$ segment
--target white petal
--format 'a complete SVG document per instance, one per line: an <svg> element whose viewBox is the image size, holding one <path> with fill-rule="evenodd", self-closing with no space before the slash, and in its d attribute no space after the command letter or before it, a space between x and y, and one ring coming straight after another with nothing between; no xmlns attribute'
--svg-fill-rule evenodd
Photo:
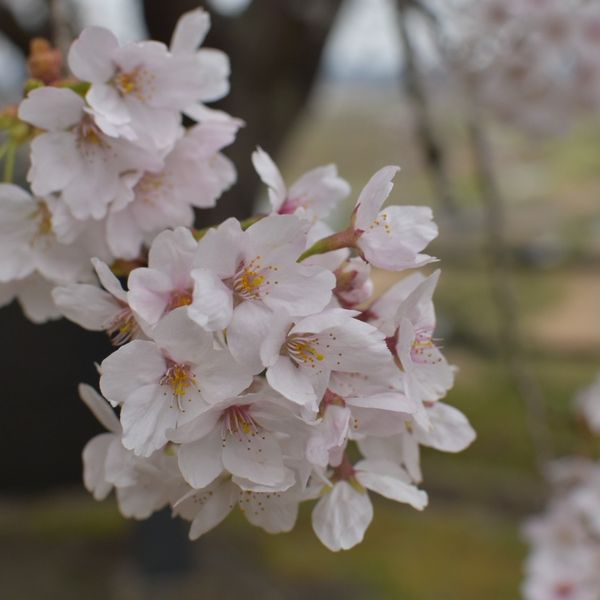
<svg viewBox="0 0 600 600"><path fill-rule="evenodd" d="M107 497L113 486L106 481L105 468L106 458L109 447L116 437L111 433L105 433L96 436L89 441L84 448L83 453L83 478L86 489L91 492L96 500L102 500Z"/></svg>
<svg viewBox="0 0 600 600"><path fill-rule="evenodd" d="M195 505L196 515L192 522L189 534L190 540L195 540L219 524L230 513L238 499L239 493L239 489L233 484L229 482L224 482L207 489L199 491L191 497L192 501Z"/></svg>
<svg viewBox="0 0 600 600"><path fill-rule="evenodd" d="M298 500L295 492L288 492L258 493L247 491L240 495L239 504L240 508L250 523L263 529L271 534L291 531L295 524L298 512Z"/></svg>
<svg viewBox="0 0 600 600"><path fill-rule="evenodd" d="M153 332L153 338L158 346L167 353L172 360L179 363L185 363L200 364L211 359L211 355L215 352L213 348L213 335L198 326L187 316L187 311L185 307L181 307L172 311L159 321Z"/></svg>
<svg viewBox="0 0 600 600"><path fill-rule="evenodd" d="M170 49L173 54L186 53L194 53L202 43L210 28L210 16L204 9L199 8L183 14L177 21L170 43Z"/></svg>
<svg viewBox="0 0 600 600"><path fill-rule="evenodd" d="M318 502L312 512L312 525L317 536L326 547L333 551L346 550L351 548L362 541L366 530L373 517L373 508L367 493L358 491L345 481L340 481L334 485L331 491L325 494Z"/></svg>
<svg viewBox="0 0 600 600"><path fill-rule="evenodd" d="M81 383L78 387L80 397L97 419L108 431L115 433L121 433L121 425L116 415L108 403L95 389L88 385Z"/></svg>
<svg viewBox="0 0 600 600"><path fill-rule="evenodd" d="M77 153L75 136L68 132L51 132L36 137L31 144L31 158L32 164L29 174L29 179L32 185L32 190L39 195L46 195L52 192L63 190L80 172L80 160Z"/></svg>
<svg viewBox="0 0 600 600"><path fill-rule="evenodd" d="M286 187L279 170L269 155L259 147L252 155L252 162L263 183L269 187L269 198L274 212L279 211L286 198L287 192Z"/></svg>
<svg viewBox="0 0 600 600"><path fill-rule="evenodd" d="M376 218L383 204L391 192L393 185L392 180L400 168L396 166L387 166L375 173L363 189L358 199L357 204L358 207L355 222L355 227L362 230L366 230Z"/></svg>
<svg viewBox="0 0 600 600"><path fill-rule="evenodd" d="M107 265L102 261L96 258L92 258L91 260L97 275L103 287L115 298L123 303L127 303L127 293L124 291L120 282Z"/></svg>
<svg viewBox="0 0 600 600"><path fill-rule="evenodd" d="M209 485L220 475L223 470L223 463L221 459L222 445L220 433L216 428L213 433L194 442L181 445L178 450L178 462L181 473L185 480L194 488L200 489Z"/></svg>
<svg viewBox="0 0 600 600"><path fill-rule="evenodd" d="M230 289L225 286L217 275L206 269L195 269L190 273L194 282L193 301L187 310L189 317L196 323L208 331L215 331L225 329L231 321L233 313L233 297Z"/></svg>
<svg viewBox="0 0 600 600"><path fill-rule="evenodd" d="M297 366L286 356L280 356L274 364L267 369L266 376L268 382L271 387L293 402L316 410L325 390L329 376L329 371L319 373L313 376L309 375L308 370Z"/></svg>
<svg viewBox="0 0 600 600"><path fill-rule="evenodd" d="M417 438L421 444L446 452L460 452L470 445L475 439L476 435L474 430L463 413L451 406L441 402L437 402L427 410L431 423L431 429L427 432L417 429L416 434Z"/></svg>
<svg viewBox="0 0 600 600"><path fill-rule="evenodd" d="M427 506L428 500L427 494L410 483L408 475L398 466L391 462L362 460L355 465L356 479L365 487L387 498L410 505L417 510L422 510Z"/></svg>
<svg viewBox="0 0 600 600"><path fill-rule="evenodd" d="M165 371L165 360L154 342L140 340L136 340L126 344L105 359L101 365L100 389L103 395L111 402L120 404L126 401L129 395L142 386L158 381Z"/></svg>
<svg viewBox="0 0 600 600"><path fill-rule="evenodd" d="M127 297L129 306L148 323L153 324L157 323L164 313L168 305L170 296L174 290L172 282L169 276L161 271L151 268L135 268L130 274L128 280L128 292Z"/></svg>
<svg viewBox="0 0 600 600"><path fill-rule="evenodd" d="M240 429L237 432L225 435L222 458L224 467L234 475L263 485L275 485L286 478L286 469L283 464L282 451L274 436L263 430L247 433Z"/></svg>
<svg viewBox="0 0 600 600"><path fill-rule="evenodd" d="M41 129L52 131L58 131L65 130L79 123L83 115L84 101L79 95L69 89L53 87L42 87L31 91L19 106L19 118Z"/></svg>
<svg viewBox="0 0 600 600"><path fill-rule="evenodd" d="M438 234L438 228L432 220L432 212L428 207L406 206L392 206L385 209L360 237L357 244L367 261L376 267L397 271L412 268L419 268L437 259L419 252L427 246Z"/></svg>
<svg viewBox="0 0 600 600"><path fill-rule="evenodd" d="M73 43L69 51L68 60L69 66L74 75L83 80L94 83L101 83L110 79L116 70L111 59L114 52L119 46L117 38L107 29L100 27L87 27Z"/></svg>
<svg viewBox="0 0 600 600"><path fill-rule="evenodd" d="M241 303L234 309L232 319L227 330L227 341L229 349L236 361L250 369L254 373L259 373L264 369L260 357L260 346L268 330L272 313L269 309L257 302L247 301Z"/></svg>
<svg viewBox="0 0 600 600"><path fill-rule="evenodd" d="M114 297L98 287L90 284L71 284L67 286L56 287L52 292L54 303L66 318L86 329L94 331L100 331L107 327L111 320L119 313L122 308L114 298Z"/></svg>
<svg viewBox="0 0 600 600"><path fill-rule="evenodd" d="M173 399L165 394L162 386L155 384L151 384L139 388L129 395L122 407L120 416L123 429L123 435L122 442L125 448L132 450L139 456L148 457L155 451L163 447L167 441L166 432L175 427L178 414L178 407L173 405Z"/></svg>

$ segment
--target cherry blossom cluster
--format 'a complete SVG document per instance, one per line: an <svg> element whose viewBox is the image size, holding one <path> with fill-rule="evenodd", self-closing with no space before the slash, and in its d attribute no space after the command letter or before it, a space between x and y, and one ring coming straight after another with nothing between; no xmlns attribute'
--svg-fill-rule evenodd
<svg viewBox="0 0 600 600"><path fill-rule="evenodd" d="M21 136L31 140L29 180L31 192L6 182L0 186L0 246L2 254L0 269L0 305L18 297L28 317L37 322L60 316L49 294L56 285L94 279L90 258L97 257L108 263L139 258L145 245L166 227L193 226L195 208L213 207L221 194L236 181L235 167L219 150L232 143L242 122L201 104L224 96L228 90L229 61L223 52L210 49L198 49L209 28L209 16L198 9L180 18L169 48L155 41L121 45L111 32L101 27L88 27L71 46L67 61L73 75L59 80L60 58L50 51L41 52L42 60L30 61L32 73L42 78L28 81L29 92L11 118L4 112L5 130L22 131ZM182 125L182 114L199 122L186 130Z"/></svg>
<svg viewBox="0 0 600 600"><path fill-rule="evenodd" d="M562 459L549 466L548 477L553 489L551 501L544 514L530 520L525 526L525 535L531 547L525 567L526 577L523 587L523 593L526 600L600 600L600 521L598 508L600 504L600 462L579 457ZM588 430L595 435L600 434L600 380L596 380L592 385L578 394L575 401L575 408Z"/></svg>
<svg viewBox="0 0 600 600"><path fill-rule="evenodd" d="M201 105L227 92L227 61L219 51L197 49L209 26L205 12L195 10L181 18L169 49L152 41L121 46L108 30L87 28L70 48L69 63L77 81L33 87L18 109L19 120L35 125L31 143L30 193L8 183L1 188L0 231L4 285L15 290L30 315L44 318L27 303L33 298L38 308L45 302L38 287L32 293L27 286L47 286L52 309L88 330L106 332L116 348L99 366L99 392L82 383L80 396L107 431L90 440L83 452L85 486L100 500L114 490L122 514L139 520L166 506L191 523L190 536L194 540L221 522L237 505L251 523L273 533L292 530L301 501L315 501L311 519L316 536L331 550L349 549L361 541L373 516L370 492L423 510L428 502L421 484L420 446L458 453L476 437L464 414L442 401L453 384L455 368L447 362L434 335L436 321L432 297L441 272L405 274L437 260L422 252L438 233L429 207L385 204L399 167L386 166L374 175L359 194L347 228L335 233L324 220L351 192L332 164L312 169L288 187L270 156L259 147L250 159L269 192L270 212L240 223L235 217L207 230L192 229L193 207L211 206L236 175L231 165L218 151L233 140L240 121ZM404 274L390 290L375 298L372 267ZM196 118L199 124L184 130L181 114Z"/></svg>
<svg viewBox="0 0 600 600"><path fill-rule="evenodd" d="M457 52L456 59L461 67L467 70L470 84L481 102L502 118L526 130L538 133L557 133L569 126L579 116L600 108L600 6L597 2L584 0L456 0L454 16L461 23L452 34Z"/></svg>

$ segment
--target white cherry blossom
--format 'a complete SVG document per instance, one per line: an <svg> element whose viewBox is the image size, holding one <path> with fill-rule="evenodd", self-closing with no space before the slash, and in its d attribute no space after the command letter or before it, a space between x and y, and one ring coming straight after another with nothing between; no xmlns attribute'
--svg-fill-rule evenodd
<svg viewBox="0 0 600 600"><path fill-rule="evenodd" d="M166 444L168 431L176 428L190 421L204 411L208 405L236 395L250 385L251 377L241 366L236 363L227 350L216 350L212 335L195 326L187 317L183 309L169 314L154 328L152 340L134 340L123 346L103 361L101 367L100 388L108 400L115 404L122 405L123 445L140 456L148 456Z"/></svg>
<svg viewBox="0 0 600 600"><path fill-rule="evenodd" d="M31 148L31 168L28 175L34 193L42 196L55 192L61 192L61 200L66 204L77 219L102 219L106 214L110 204L123 206L133 199L132 186L145 170L159 170L162 165L162 159L157 153L135 146L126 140L113 137L102 132L98 125L96 114L87 109L84 100L74 92L68 89L46 87L32 90L19 107L19 117L44 131L33 140Z"/></svg>

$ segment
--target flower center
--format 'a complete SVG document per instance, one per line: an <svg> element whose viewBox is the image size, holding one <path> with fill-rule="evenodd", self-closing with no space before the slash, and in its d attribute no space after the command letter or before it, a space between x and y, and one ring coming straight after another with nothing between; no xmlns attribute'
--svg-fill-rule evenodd
<svg viewBox="0 0 600 600"><path fill-rule="evenodd" d="M91 116L88 114L84 114L78 126L78 134L77 139L78 145L84 144L87 145L102 147L107 146L98 127Z"/></svg>
<svg viewBox="0 0 600 600"><path fill-rule="evenodd" d="M192 290L176 290L171 293L169 301L167 306L166 311L169 312L177 308L190 305L193 300Z"/></svg>
<svg viewBox="0 0 600 600"><path fill-rule="evenodd" d="M46 202L39 200L36 210L32 213L31 218L37 220L37 229L32 242L34 242L53 233L52 219L52 215Z"/></svg>
<svg viewBox="0 0 600 600"><path fill-rule="evenodd" d="M153 204L160 199L161 192L168 192L173 188L166 179L164 172L156 173L146 172L137 184L135 188L136 196L144 202L149 204Z"/></svg>
<svg viewBox="0 0 600 600"><path fill-rule="evenodd" d="M146 101L151 94L155 77L143 67L139 66L127 72L119 70L113 79L113 84L120 94L124 97L134 95L139 101Z"/></svg>
<svg viewBox="0 0 600 600"><path fill-rule="evenodd" d="M111 343L115 346L120 346L131 340L139 330L138 324L132 312L128 306L125 306L104 328L109 336Z"/></svg>
<svg viewBox="0 0 600 600"><path fill-rule="evenodd" d="M234 405L227 408L221 417L226 431L232 435L241 431L245 434L256 434L259 429L259 425L254 420L250 414L250 405Z"/></svg>
<svg viewBox="0 0 600 600"><path fill-rule="evenodd" d="M318 363L323 361L326 357L320 351L318 346L319 342L318 338L309 334L292 334L287 339L284 345L283 352L289 356L297 363L301 363L315 368Z"/></svg>
<svg viewBox="0 0 600 600"><path fill-rule="evenodd" d="M258 256L247 264L242 263L234 277L233 286L234 292L240 297L245 300L256 300L260 299L260 291L266 280L260 261L262 257Z"/></svg>
<svg viewBox="0 0 600 600"><path fill-rule="evenodd" d="M188 395L189 388L196 385L196 379L189 365L181 363L175 363L171 362L168 367L165 373L159 381L160 385L167 386L171 388L172 395L175 400L180 411L186 412L180 401ZM191 397L187 400L191 402Z"/></svg>
<svg viewBox="0 0 600 600"><path fill-rule="evenodd" d="M419 364L437 364L442 360L439 355L437 347L428 332L420 331L416 333L415 338L412 344L410 355L413 362Z"/></svg>

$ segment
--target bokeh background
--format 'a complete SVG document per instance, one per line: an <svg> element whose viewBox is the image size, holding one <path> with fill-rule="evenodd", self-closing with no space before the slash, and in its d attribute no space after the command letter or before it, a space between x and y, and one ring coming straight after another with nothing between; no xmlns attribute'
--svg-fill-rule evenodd
<svg viewBox="0 0 600 600"><path fill-rule="evenodd" d="M443 274L437 295L439 332L446 354L461 369L448 401L464 411L479 434L476 443L461 455L424 452L424 473L431 506L423 513L377 498L374 520L361 546L342 554L329 553L311 533L309 511L302 510L298 526L291 534L271 536L251 527L236 513L197 543L187 544L184 530L163 513L144 526L122 519L112 499L97 504L81 485L80 451L98 427L76 396L76 382L98 383L94 365L110 352L105 339L63 321L36 327L24 320L17 305L0 310L2 394L0 429L0 597L9 599L50 598L175 598L348 599L467 600L518 598L526 548L519 533L522 520L543 507L546 491L532 440L531 416L515 386L501 344L504 322L498 313L486 249L485 217L466 126L466 109L415 21L411 31L429 87L430 114L443 144L454 205L442 204L425 165L406 83L410 81L400 28L401 1L391 0L214 0L203 4L213 13L213 27L206 44L228 52L232 65L232 92L219 106L248 122L235 145L225 152L236 161L240 180L214 210L199 216L206 225L228 216L246 217L262 194L248 157L257 144L276 157L288 182L317 165L334 162L357 193L375 170L386 164L402 165L391 202L433 205L441 233L430 252L442 260ZM558 137L544 139L488 121L499 185L506 201L507 243L524 351L518 355L541 390L548 425L547 444L553 455L590 453L593 446L569 408L574 392L594 378L600 359L600 119L590 116ZM26 75L25 58L30 38L41 35L64 43L86 24L108 25L125 41L151 37L167 41L177 17L200 3L192 0L0 0L0 104L18 102ZM354 195L333 219L341 224L347 219L355 200ZM376 273L379 291L395 281Z"/></svg>

